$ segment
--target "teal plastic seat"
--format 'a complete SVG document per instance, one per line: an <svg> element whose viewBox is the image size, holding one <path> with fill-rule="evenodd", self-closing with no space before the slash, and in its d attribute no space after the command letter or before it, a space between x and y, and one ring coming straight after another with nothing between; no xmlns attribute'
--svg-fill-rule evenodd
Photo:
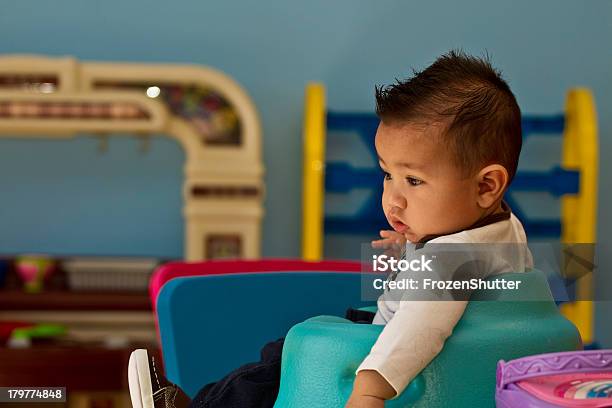
<svg viewBox="0 0 612 408"><path fill-rule="evenodd" d="M494 407L496 366L499 359L509 360L529 355L582 349L582 343L576 327L560 314L554 302L544 275L538 271L498 275L508 280L521 280L520 289L498 292L497 301L490 301L490 292L475 292L464 314L440 353L409 385L399 397L386 403L386 407L453 407ZM337 316L320 316L311 318L292 327L287 335L283 349L280 390L275 407L309 408L318 407L343 408L351 392L356 369L366 356L384 326L355 324Z"/></svg>

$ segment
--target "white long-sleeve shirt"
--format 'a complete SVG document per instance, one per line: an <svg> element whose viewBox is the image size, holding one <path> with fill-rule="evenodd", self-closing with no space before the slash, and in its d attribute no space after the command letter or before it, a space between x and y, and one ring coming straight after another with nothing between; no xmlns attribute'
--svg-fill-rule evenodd
<svg viewBox="0 0 612 408"><path fill-rule="evenodd" d="M420 291L415 297L415 292L386 290L377 301L378 310L372 323L385 326L370 352L357 369L357 373L362 370L376 370L394 388L398 396L418 373L429 364L442 349L445 341L452 333L453 329L461 317L467 305L467 297L462 297L458 300L452 300L448 292L432 291ZM450 256L438 256L440 263L431 276L436 279L465 280L472 277L485 279L491 276L507 272L523 272L533 266L532 256L526 244L526 236L522 225L506 206L505 214L497 214L474 228L452 234L431 239L420 249L436 258L436 252L441 248L457 248L457 252ZM406 278L415 274L400 272L394 280ZM467 267L462 271L458 271L462 265ZM501 245L477 245L481 243Z"/></svg>

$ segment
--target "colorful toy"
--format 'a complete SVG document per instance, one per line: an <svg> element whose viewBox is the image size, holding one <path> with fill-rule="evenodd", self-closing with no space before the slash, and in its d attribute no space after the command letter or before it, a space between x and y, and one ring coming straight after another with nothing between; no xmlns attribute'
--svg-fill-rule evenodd
<svg viewBox="0 0 612 408"><path fill-rule="evenodd" d="M62 336L67 332L65 326L54 324L36 324L29 327L20 327L13 330L7 344L9 347L16 348L23 348L30 347L32 343L35 339L51 339Z"/></svg>
<svg viewBox="0 0 612 408"><path fill-rule="evenodd" d="M496 402L498 408L521 408L526 407L537 408L576 407L612 407L612 350L592 350L588 351L563 352L535 355L505 362L500 360L497 369Z"/></svg>
<svg viewBox="0 0 612 408"><path fill-rule="evenodd" d="M16 258L15 265L17 273L23 281L25 291L31 293L37 293L42 290L44 281L55 269L55 263L53 259L40 255L27 255Z"/></svg>
<svg viewBox="0 0 612 408"><path fill-rule="evenodd" d="M379 204L382 190L373 139L380 120L372 113L339 112L327 111L324 85L315 83L306 87L304 131L302 259L313 261L322 259L324 234L361 234L376 238L379 230L389 228ZM534 135L550 136L563 135L563 152L560 166L543 172L523 171L518 172L505 199L523 223L529 238L559 238L566 243L595 243L596 235L598 147L596 112L592 94L589 89L578 88L568 91L566 102L566 111L564 115L543 116L524 116L522 122L524 138ZM356 132L359 141L368 149L371 167L355 167L347 160L326 162L326 135L327 131ZM561 199L561 216L560 220L536 219L529 217L511 192L543 191ZM586 344L593 342L593 306L591 301L577 301L561 305L561 310L579 329ZM354 190L368 190L368 197L357 210L348 215L324 214L325 193L348 194ZM577 281L578 299L592 299L591 273Z"/></svg>
<svg viewBox="0 0 612 408"><path fill-rule="evenodd" d="M20 328L27 327L31 327L35 324L29 322L21 321L0 321L0 344L3 345L8 340L15 329Z"/></svg>
<svg viewBox="0 0 612 408"><path fill-rule="evenodd" d="M264 168L261 156L261 126L257 112L249 96L232 78L208 67L181 65L102 63L82 63L72 58L51 58L18 55L0 57L0 137L41 137L57 139L74 137L80 133L121 134L131 133L140 137L155 134L164 134L177 140L184 149L186 157L184 175L185 259L192 261L217 258L258 258L260 253L261 219L263 215ZM236 164L229 173L226 166L232 162Z"/></svg>

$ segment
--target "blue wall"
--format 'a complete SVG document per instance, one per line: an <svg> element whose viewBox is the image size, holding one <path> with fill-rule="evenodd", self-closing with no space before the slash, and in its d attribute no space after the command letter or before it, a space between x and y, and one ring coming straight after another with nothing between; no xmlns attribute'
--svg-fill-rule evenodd
<svg viewBox="0 0 612 408"><path fill-rule="evenodd" d="M508 79L524 112L547 113L562 111L566 89L580 84L594 89L599 112L602 159L599 234L602 245L608 245L612 233L611 194L607 187L612 164L606 157L612 146L612 52L608 43L612 35L612 3L606 0L573 1L559 0L490 2L485 0L443 1L358 1L352 0L288 2L278 0L210 2L188 0L174 4L166 1L55 1L23 0L3 3L0 10L0 53L37 53L57 56L72 55L84 60L196 63L213 66L233 76L251 94L263 118L267 195L263 250L265 256L295 256L299 255L301 170L301 127L304 84L312 79L327 83L330 107L345 110L372 110L374 85L408 75L410 67L424 67L441 53L457 46L475 54L487 50ZM180 210L180 185L183 154L174 142L155 137L148 154L139 154L137 141L111 139L108 153L99 155L95 139L84 137L75 142L0 141L0 252L40 251L62 253L138 254L178 257L181 253L183 231ZM612 270L612 256L607 254L598 261L602 270ZM603 277L599 283L601 288L611 288L612 277ZM601 332L612 341L612 333Z"/></svg>

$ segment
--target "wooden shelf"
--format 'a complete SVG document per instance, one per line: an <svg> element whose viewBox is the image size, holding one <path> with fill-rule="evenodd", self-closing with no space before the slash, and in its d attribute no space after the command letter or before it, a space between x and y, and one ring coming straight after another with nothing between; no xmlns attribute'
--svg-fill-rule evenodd
<svg viewBox="0 0 612 408"><path fill-rule="evenodd" d="M35 347L23 349L12 349L0 347L0 384L15 386L50 386L67 387L69 392L83 390L91 391L116 390L127 390L127 367L130 354L133 349L115 349L72 347ZM149 351L161 362L160 350L156 348L150 348Z"/></svg>
<svg viewBox="0 0 612 408"><path fill-rule="evenodd" d="M0 290L0 310L9 311L22 310L55 310L88 311L101 310L112 311L116 310L135 311L151 310L151 304L147 293L95 292L51 291L46 291L39 293L31 294L18 290Z"/></svg>

